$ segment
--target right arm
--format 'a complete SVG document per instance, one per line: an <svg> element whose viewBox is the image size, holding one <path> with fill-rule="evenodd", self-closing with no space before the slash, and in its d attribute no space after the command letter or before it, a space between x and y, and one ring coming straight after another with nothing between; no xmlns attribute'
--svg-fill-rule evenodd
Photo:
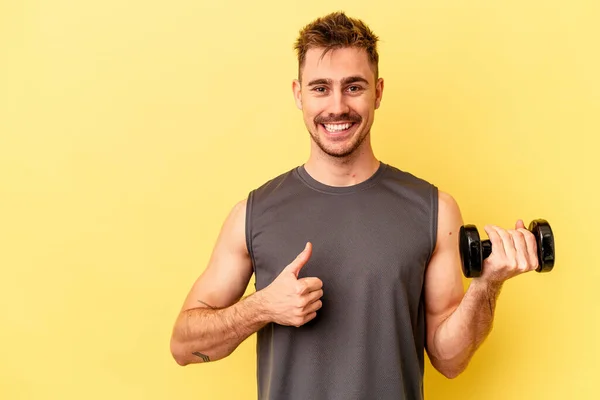
<svg viewBox="0 0 600 400"><path fill-rule="evenodd" d="M308 244L303 252L266 288L240 300L248 284L253 271L245 237L246 199L236 204L223 225L207 268L195 282L186 299L174 326L170 345L173 358L181 365L218 360L229 355L249 336L271 322L287 325L300 326L316 316L316 310L321 307L322 283L318 278L307 278L297 279L298 272L310 257L312 246Z"/></svg>
<svg viewBox="0 0 600 400"><path fill-rule="evenodd" d="M224 222L217 240L207 267L194 284L186 298L173 329L170 346L172 354L178 364L183 365L198 362L214 361L230 354L243 340L266 324L258 302L248 298L238 302L245 290L252 274L252 266L245 242L245 228L246 200L236 204Z"/></svg>
<svg viewBox="0 0 600 400"><path fill-rule="evenodd" d="M213 309L205 307L200 307L183 311L179 316L174 330L171 342L171 351L177 363L183 366L192 363L215 361L229 355L249 336L263 327L269 320L259 298L256 294L247 297L243 300L223 309Z"/></svg>

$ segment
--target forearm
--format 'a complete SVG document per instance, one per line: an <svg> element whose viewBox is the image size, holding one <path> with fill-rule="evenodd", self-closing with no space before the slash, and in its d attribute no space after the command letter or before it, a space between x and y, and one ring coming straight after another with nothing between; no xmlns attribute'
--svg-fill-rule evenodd
<svg viewBox="0 0 600 400"><path fill-rule="evenodd" d="M224 309L206 308L196 308L181 312L175 325L171 341L171 350L174 357L180 365L186 365L192 363L215 361L229 355L249 336L259 330L269 322L259 294L255 293Z"/></svg>
<svg viewBox="0 0 600 400"><path fill-rule="evenodd" d="M454 312L440 325L434 335L430 352L433 356L432 364L446 375L452 377L457 375L464 370L475 352L489 334L492 328L496 304L501 288L501 284L490 284L478 279L473 279L461 302Z"/></svg>

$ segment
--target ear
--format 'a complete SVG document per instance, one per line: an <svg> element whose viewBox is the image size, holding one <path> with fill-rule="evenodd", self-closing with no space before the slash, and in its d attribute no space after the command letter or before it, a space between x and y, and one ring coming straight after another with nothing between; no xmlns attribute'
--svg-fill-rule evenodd
<svg viewBox="0 0 600 400"><path fill-rule="evenodd" d="M302 110L302 101L301 84L298 79L293 80L292 88L296 105L298 109Z"/></svg>
<svg viewBox="0 0 600 400"><path fill-rule="evenodd" d="M383 78L379 78L376 84L376 94L375 105L375 109L379 109L382 98L384 86L384 82Z"/></svg>

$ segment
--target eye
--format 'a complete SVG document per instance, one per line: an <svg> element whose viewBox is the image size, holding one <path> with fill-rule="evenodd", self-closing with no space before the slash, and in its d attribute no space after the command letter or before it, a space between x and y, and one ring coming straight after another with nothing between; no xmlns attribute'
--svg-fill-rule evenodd
<svg viewBox="0 0 600 400"><path fill-rule="evenodd" d="M362 90L362 87L361 87L357 85L353 85L348 87L348 91L356 93Z"/></svg>
<svg viewBox="0 0 600 400"><path fill-rule="evenodd" d="M326 88L325 87L317 86L319 87L315 87L311 90L316 92L319 93L324 93L326 92Z"/></svg>

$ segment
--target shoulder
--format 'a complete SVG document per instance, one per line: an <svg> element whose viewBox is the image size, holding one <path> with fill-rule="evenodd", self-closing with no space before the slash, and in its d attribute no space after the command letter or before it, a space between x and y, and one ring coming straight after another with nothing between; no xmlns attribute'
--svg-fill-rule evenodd
<svg viewBox="0 0 600 400"><path fill-rule="evenodd" d="M385 164L385 175L389 178L402 181L407 184L420 185L425 186L434 187L436 186L424 178L415 174L399 168L393 165L389 164Z"/></svg>
<svg viewBox="0 0 600 400"><path fill-rule="evenodd" d="M295 167L269 179L260 185L254 188L250 193L249 198L251 199L258 196L262 196L267 195L275 190L279 187L285 182L293 178L298 167Z"/></svg>
<svg viewBox="0 0 600 400"><path fill-rule="evenodd" d="M438 199L439 211L440 217L450 217L456 214L460 214L460 211L458 203L452 195L442 190L438 190Z"/></svg>
<svg viewBox="0 0 600 400"><path fill-rule="evenodd" d="M463 224L460 208L457 202L453 196L446 192L438 190L438 206L437 229L437 235L436 248L443 246L449 241L451 246L454 246L454 243L457 239L460 228Z"/></svg>
<svg viewBox="0 0 600 400"><path fill-rule="evenodd" d="M222 227L223 231L227 233L232 239L239 243L245 243L245 226L246 222L247 206L248 198L244 198L233 205Z"/></svg>

